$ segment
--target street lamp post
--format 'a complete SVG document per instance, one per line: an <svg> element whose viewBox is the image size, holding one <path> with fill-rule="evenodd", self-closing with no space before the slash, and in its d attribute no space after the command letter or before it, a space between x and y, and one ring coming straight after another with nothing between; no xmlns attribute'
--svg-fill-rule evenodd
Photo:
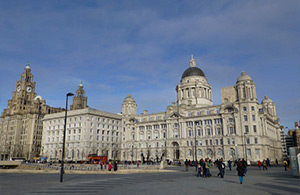
<svg viewBox="0 0 300 195"><path fill-rule="evenodd" d="M66 94L66 102L65 117L64 129L63 136L63 143L62 156L61 163L60 178L60 182L63 182L64 166L64 160L65 144L66 130L67 116L68 102L68 98L69 96L73 96L75 94L71 93L67 93L69 94Z"/></svg>
<svg viewBox="0 0 300 195"><path fill-rule="evenodd" d="M245 132L244 134L244 138L245 146L244 144L245 148L245 160L247 164L247 150L246 143L247 145L246 136L247 132Z"/></svg>
<svg viewBox="0 0 300 195"><path fill-rule="evenodd" d="M196 123L194 122L195 136L195 168L197 172L197 146L196 133Z"/></svg>

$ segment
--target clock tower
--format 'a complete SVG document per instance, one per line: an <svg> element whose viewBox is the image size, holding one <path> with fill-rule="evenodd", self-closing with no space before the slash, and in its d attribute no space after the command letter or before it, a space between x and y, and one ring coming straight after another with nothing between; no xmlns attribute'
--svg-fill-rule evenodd
<svg viewBox="0 0 300 195"><path fill-rule="evenodd" d="M1 113L0 128L0 160L8 160L12 157L23 157L29 160L33 160L33 157L38 156L41 152L41 146L42 132L43 128L41 119L47 114L64 111L60 108L55 108L48 106L43 98L35 93L35 86L36 82L33 79L29 61L20 78L16 83L16 87L12 94L12 99L8 101L7 108Z"/></svg>
<svg viewBox="0 0 300 195"><path fill-rule="evenodd" d="M1 114L15 115L13 114L22 114L30 110L30 108L34 102L34 98L38 95L35 92L35 84L36 84L33 80L33 74L32 76L30 65L28 61L26 68L25 66L24 72L21 75L20 80L17 81L16 85L16 89L13 93L12 99L8 101L8 105L7 109Z"/></svg>

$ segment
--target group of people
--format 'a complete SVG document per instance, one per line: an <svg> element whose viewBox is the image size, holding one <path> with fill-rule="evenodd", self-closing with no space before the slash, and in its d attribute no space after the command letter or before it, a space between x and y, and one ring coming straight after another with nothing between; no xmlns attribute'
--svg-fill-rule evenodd
<svg viewBox="0 0 300 195"><path fill-rule="evenodd" d="M197 169L198 175L197 173L197 177L211 177L210 168L212 164L210 163L212 163L211 159L208 158L204 159L201 158L201 159L198 164L198 162L195 163L198 165ZM186 171L188 171L188 167L192 164L189 163L191 162L186 159L185 163Z"/></svg>
<svg viewBox="0 0 300 195"><path fill-rule="evenodd" d="M102 162L98 163L100 164L100 169L102 170L106 170L107 167L109 172L110 171L113 169L115 171L117 171L118 167L118 163L119 162L115 161L113 163L111 162L106 163L108 162Z"/></svg>
<svg viewBox="0 0 300 195"><path fill-rule="evenodd" d="M211 177L210 169L212 166L213 165L211 159L207 158L199 160L201 161L198 162L200 163L196 162L197 168L197 177L202 177L207 178ZM235 163L237 166L237 168L236 168L240 183L241 185L243 182L243 177L246 175L247 171L247 163L244 159L240 159ZM225 174L225 170L226 166L224 161L222 157L221 159L217 159L214 163L217 168L218 168L219 172L217 175L218 177L223 178L224 178ZM227 164L230 172L232 169L232 161L228 159ZM188 167L190 166L190 160L189 162L186 158L185 163L186 171L188 171Z"/></svg>

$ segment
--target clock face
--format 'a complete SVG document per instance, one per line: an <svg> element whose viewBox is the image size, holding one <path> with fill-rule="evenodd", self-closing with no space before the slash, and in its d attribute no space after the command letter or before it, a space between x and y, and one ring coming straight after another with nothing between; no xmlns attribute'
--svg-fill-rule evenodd
<svg viewBox="0 0 300 195"><path fill-rule="evenodd" d="M29 94L32 90L31 86L27 86L26 89L28 93L29 91Z"/></svg>
<svg viewBox="0 0 300 195"><path fill-rule="evenodd" d="M21 90L21 86L19 86L21 85L17 86L17 91L19 92Z"/></svg>

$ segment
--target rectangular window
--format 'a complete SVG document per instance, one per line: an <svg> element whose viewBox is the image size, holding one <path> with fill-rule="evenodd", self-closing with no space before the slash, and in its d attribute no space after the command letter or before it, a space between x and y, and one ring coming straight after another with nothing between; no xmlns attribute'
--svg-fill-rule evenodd
<svg viewBox="0 0 300 195"><path fill-rule="evenodd" d="M253 125L253 132L256 133L257 132L256 125Z"/></svg>
<svg viewBox="0 0 300 195"><path fill-rule="evenodd" d="M234 128L233 127L229 127L230 133L230 134L234 134Z"/></svg>
<svg viewBox="0 0 300 195"><path fill-rule="evenodd" d="M256 137L255 139L255 144L259 143L258 142L258 139Z"/></svg>
<svg viewBox="0 0 300 195"><path fill-rule="evenodd" d="M252 106L251 109L253 112L255 110L254 106Z"/></svg>
<svg viewBox="0 0 300 195"><path fill-rule="evenodd" d="M243 107L243 111L247 111L247 107Z"/></svg>
<svg viewBox="0 0 300 195"><path fill-rule="evenodd" d="M247 149L247 155L250 156L251 156L251 149Z"/></svg>
<svg viewBox="0 0 300 195"><path fill-rule="evenodd" d="M255 121L255 115L252 115L252 120Z"/></svg>
<svg viewBox="0 0 300 195"><path fill-rule="evenodd" d="M210 129L207 129L207 135L210 135L211 134Z"/></svg>
<svg viewBox="0 0 300 195"><path fill-rule="evenodd" d="M235 139L233 137L232 139L232 143L234 146L235 142Z"/></svg>
<svg viewBox="0 0 300 195"><path fill-rule="evenodd" d="M255 149L255 153L257 157L258 156L260 155L260 150L259 149Z"/></svg>
<svg viewBox="0 0 300 195"><path fill-rule="evenodd" d="M230 145L230 138L228 138L227 141L228 145Z"/></svg>
<svg viewBox="0 0 300 195"><path fill-rule="evenodd" d="M244 115L244 121L248 121L247 115Z"/></svg>
<svg viewBox="0 0 300 195"><path fill-rule="evenodd" d="M246 140L247 144L250 144L250 138L247 138Z"/></svg>
<svg viewBox="0 0 300 195"><path fill-rule="evenodd" d="M249 132L248 125L245 125L245 133L248 133Z"/></svg>

